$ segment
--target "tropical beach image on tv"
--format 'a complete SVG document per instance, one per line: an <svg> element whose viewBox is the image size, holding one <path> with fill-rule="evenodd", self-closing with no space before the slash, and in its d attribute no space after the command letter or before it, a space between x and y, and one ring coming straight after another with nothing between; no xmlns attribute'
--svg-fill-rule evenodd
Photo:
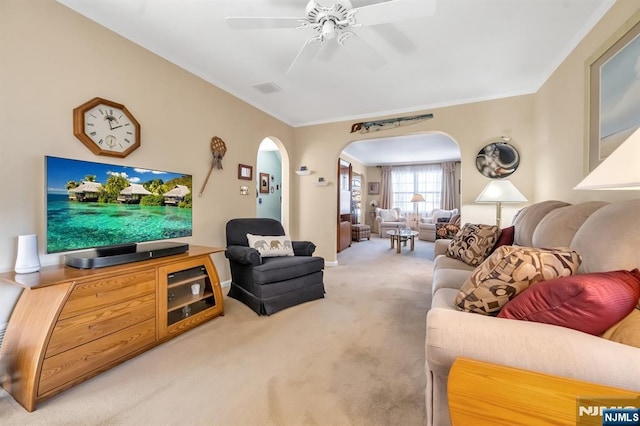
<svg viewBox="0 0 640 426"><path fill-rule="evenodd" d="M46 241L47 253L51 253L192 236L192 176L187 174L68 159L46 156Z"/></svg>

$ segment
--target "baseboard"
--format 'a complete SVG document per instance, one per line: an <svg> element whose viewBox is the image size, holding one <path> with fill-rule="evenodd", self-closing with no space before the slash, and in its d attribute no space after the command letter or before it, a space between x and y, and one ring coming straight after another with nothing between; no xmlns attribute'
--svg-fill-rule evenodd
<svg viewBox="0 0 640 426"><path fill-rule="evenodd" d="M220 284L222 288L226 288L230 287L231 281L232 280L225 280L227 281L222 281Z"/></svg>
<svg viewBox="0 0 640 426"><path fill-rule="evenodd" d="M339 264L337 260L333 261L326 261L325 259L325 266L334 267L339 265L337 264Z"/></svg>

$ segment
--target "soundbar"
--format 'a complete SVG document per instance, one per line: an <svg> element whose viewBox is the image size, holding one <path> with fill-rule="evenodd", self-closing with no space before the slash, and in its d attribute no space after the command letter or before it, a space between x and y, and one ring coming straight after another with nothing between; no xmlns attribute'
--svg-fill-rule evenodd
<svg viewBox="0 0 640 426"><path fill-rule="evenodd" d="M185 243L173 242L157 242L159 243L127 244L100 248L69 254L64 256L65 265L80 269L91 269L117 265L172 255L184 253L188 251L189 245Z"/></svg>

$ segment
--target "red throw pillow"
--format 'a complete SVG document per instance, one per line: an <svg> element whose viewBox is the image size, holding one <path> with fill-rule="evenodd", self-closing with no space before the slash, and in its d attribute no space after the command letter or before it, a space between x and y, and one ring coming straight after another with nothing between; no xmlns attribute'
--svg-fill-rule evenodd
<svg viewBox="0 0 640 426"><path fill-rule="evenodd" d="M614 271L601 273L581 274L539 282L532 285L511 301L507 303L497 317L531 321L563 326L598 336L629 314L634 308L640 298L640 271L635 269L631 271Z"/></svg>
<svg viewBox="0 0 640 426"><path fill-rule="evenodd" d="M502 229L499 237L493 249L494 252L498 247L505 245L513 245L514 239L515 230L514 226L510 226Z"/></svg>

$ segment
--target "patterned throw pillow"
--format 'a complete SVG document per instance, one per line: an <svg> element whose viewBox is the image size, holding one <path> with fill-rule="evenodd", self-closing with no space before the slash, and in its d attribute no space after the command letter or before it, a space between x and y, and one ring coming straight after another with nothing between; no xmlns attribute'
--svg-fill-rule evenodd
<svg viewBox="0 0 640 426"><path fill-rule="evenodd" d="M285 235L283 236L264 236L249 234L248 232L247 237L249 247L256 249L262 257L294 256L294 253L290 237Z"/></svg>
<svg viewBox="0 0 640 426"><path fill-rule="evenodd" d="M496 243L500 233L500 228L494 225L470 224L466 223L462 228L455 236L452 240L447 251L447 256L461 260L463 262L472 266L477 266L484 261L487 256Z"/></svg>
<svg viewBox="0 0 640 426"><path fill-rule="evenodd" d="M488 257L472 274L461 287L455 298L455 304L460 310L488 315L496 315L504 305L533 283L560 277L570 276L575 274L581 262L581 256L571 249L544 249L510 246L501 246Z"/></svg>
<svg viewBox="0 0 640 426"><path fill-rule="evenodd" d="M448 223L437 223L436 226L436 239L453 239L460 229L459 225Z"/></svg>

